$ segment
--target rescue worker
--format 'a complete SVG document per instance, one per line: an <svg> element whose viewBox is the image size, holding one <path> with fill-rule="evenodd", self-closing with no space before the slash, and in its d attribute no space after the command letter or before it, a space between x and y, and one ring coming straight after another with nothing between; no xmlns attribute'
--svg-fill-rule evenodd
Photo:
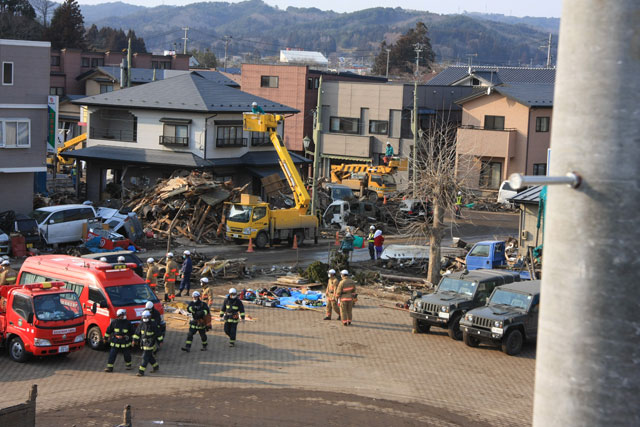
<svg viewBox="0 0 640 427"><path fill-rule="evenodd" d="M183 258L184 260L181 267L180 274L182 275L182 279L180 283L179 291L177 295L178 297L182 296L183 288L185 291L185 295L188 296L190 289L190 278L192 270L192 263L190 251L185 250L183 254Z"/></svg>
<svg viewBox="0 0 640 427"><path fill-rule="evenodd" d="M237 291L235 288L231 288L228 295L223 302L219 317L224 320L224 332L230 338L229 346L234 348L236 340L236 335L238 323L240 319L245 320L245 316L243 303L237 296Z"/></svg>
<svg viewBox="0 0 640 427"><path fill-rule="evenodd" d="M156 292L158 282L159 268L155 264L155 260L152 258L148 258L147 261L146 284L147 282L154 292Z"/></svg>
<svg viewBox="0 0 640 427"><path fill-rule="evenodd" d="M192 316L189 326L189 330L185 346L180 349L186 352L189 352L191 347L193 338L196 333L200 334L202 345L201 351L207 351L207 341L205 319L206 315L209 314L209 309L205 303L200 299L201 295L199 291L194 291L192 295L194 300L188 305L187 310Z"/></svg>
<svg viewBox="0 0 640 427"><path fill-rule="evenodd" d="M122 352L125 362L126 369L130 370L132 365L130 348L131 344L132 325L129 320L126 319L126 309L118 309L116 313L117 317L116 319L112 320L104 335L105 344L110 343L110 349L107 366L104 370L106 372L113 372L114 363L119 352Z"/></svg>
<svg viewBox="0 0 640 427"><path fill-rule="evenodd" d="M107 258L105 257L101 257L100 256L99 261L107 263L105 262L107 262Z"/></svg>
<svg viewBox="0 0 640 427"><path fill-rule="evenodd" d="M0 263L0 286L5 285L15 285L17 277L17 272L11 268L9 260L5 259Z"/></svg>
<svg viewBox="0 0 640 427"><path fill-rule="evenodd" d="M206 330L208 331L212 329L211 308L213 305L214 296L213 293L213 287L208 278L204 277L199 280L203 289L202 294L203 301L209 308L209 313L205 317Z"/></svg>
<svg viewBox="0 0 640 427"><path fill-rule="evenodd" d="M125 263L126 261L125 257L123 256L118 256L117 261L117 263Z"/></svg>
<svg viewBox="0 0 640 427"><path fill-rule="evenodd" d="M349 274L348 270L341 270L341 277L342 279L338 285L335 295L340 307L341 319L344 326L351 325L352 319L352 310L354 301L356 286L355 282L349 278Z"/></svg>
<svg viewBox="0 0 640 427"><path fill-rule="evenodd" d="M265 114L264 110L259 106L257 102L253 101L255 102L252 102L252 108L251 112L254 114Z"/></svg>
<svg viewBox="0 0 640 427"><path fill-rule="evenodd" d="M346 254L346 262L348 268L349 263L349 259L354 250L354 238L350 231L347 231L341 243L340 248L340 249L345 256Z"/></svg>
<svg viewBox="0 0 640 427"><path fill-rule="evenodd" d="M158 329L159 337L158 347L159 347L164 337L166 329L166 323L163 317L158 310L156 310L152 301L147 301L145 305L145 309L151 313L152 320L154 321Z"/></svg>
<svg viewBox="0 0 640 427"><path fill-rule="evenodd" d="M377 230L374 235L374 244L377 260L381 259L382 254L383 250L384 237L382 235L382 230Z"/></svg>
<svg viewBox="0 0 640 427"><path fill-rule="evenodd" d="M458 191L455 204L455 215L458 220L461 216L462 198L462 192L460 191Z"/></svg>
<svg viewBox="0 0 640 427"><path fill-rule="evenodd" d="M384 163L388 165L390 163L389 162L394 155L394 151L392 146L390 142L388 141L387 140L386 146L385 155L383 158Z"/></svg>
<svg viewBox="0 0 640 427"><path fill-rule="evenodd" d="M328 271L328 276L329 276L326 293L326 317L322 320L331 320L332 313L334 309L338 316L338 320L341 320L340 312L335 295L339 281L335 276L336 272L333 268Z"/></svg>
<svg viewBox="0 0 640 427"><path fill-rule="evenodd" d="M175 298L175 283L178 276L178 268L177 264L173 259L174 256L172 252L166 254L167 260L165 270L164 278L165 291L164 300L167 301L171 300Z"/></svg>
<svg viewBox="0 0 640 427"><path fill-rule="evenodd" d="M369 234L367 235L367 239L368 247L370 258L371 260L375 260L375 251L374 240L375 226L371 224Z"/></svg>
<svg viewBox="0 0 640 427"><path fill-rule="evenodd" d="M162 341L162 337L159 333L157 324L153 321L151 312L149 310L145 310L142 314L142 322L140 322L133 336L133 341L134 345L139 344L143 352L142 357L142 361L137 374L138 377L144 376L147 364L151 363L154 372L159 371L159 365L154 356L154 354L158 344Z"/></svg>

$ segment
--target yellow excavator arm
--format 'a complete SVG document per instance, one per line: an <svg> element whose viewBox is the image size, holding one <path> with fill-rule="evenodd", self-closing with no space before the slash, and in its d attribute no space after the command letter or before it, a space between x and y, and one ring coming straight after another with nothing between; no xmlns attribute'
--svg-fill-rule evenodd
<svg viewBox="0 0 640 427"><path fill-rule="evenodd" d="M243 126L244 130L256 132L268 132L272 143L278 155L280 165L291 189L293 193L297 208L305 215L308 209L311 199L286 147L277 132L277 127L278 123L284 120L283 116L271 114L263 114L243 113Z"/></svg>
<svg viewBox="0 0 640 427"><path fill-rule="evenodd" d="M68 160L61 156L62 153L74 147L79 144L83 143L87 138L87 132L80 135L65 142L63 146L62 146L57 149L57 153L58 161L63 164L72 164L74 159Z"/></svg>

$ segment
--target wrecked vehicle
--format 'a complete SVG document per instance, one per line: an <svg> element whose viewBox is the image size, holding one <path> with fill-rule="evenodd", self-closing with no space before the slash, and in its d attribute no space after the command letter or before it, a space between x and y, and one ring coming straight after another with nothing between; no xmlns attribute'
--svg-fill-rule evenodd
<svg viewBox="0 0 640 427"><path fill-rule="evenodd" d="M433 222L433 208L431 202L424 202L418 199L403 199L400 203L398 210L400 214L400 218L409 221L416 220Z"/></svg>
<svg viewBox="0 0 640 427"><path fill-rule="evenodd" d="M410 309L410 316L413 321L413 333L427 333L432 326L447 329L450 337L456 340L462 340L462 332L460 328L460 321L467 311L484 305L495 288L502 285L520 281L520 275L516 272L497 270L478 270L471 272L466 271L453 273L442 278L434 293L425 295L417 293L411 302Z"/></svg>
<svg viewBox="0 0 640 427"><path fill-rule="evenodd" d="M374 203L362 201L351 201L339 200L330 204L323 215L323 223L325 227L339 227L342 231L348 226L355 226L364 229L369 225L379 220L386 223L386 218Z"/></svg>
<svg viewBox="0 0 640 427"><path fill-rule="evenodd" d="M98 207L96 210L96 214L104 223L109 225L111 231L124 235L132 241L136 241L144 236L143 227L136 213L132 212L127 209L121 209L121 210L105 207Z"/></svg>
<svg viewBox="0 0 640 427"><path fill-rule="evenodd" d="M92 206L77 204L51 206L39 208L33 211L29 216L37 222L40 233L47 244L51 245L53 244L68 243L81 241L83 236L83 224L87 223L87 220L96 217L96 212Z"/></svg>
<svg viewBox="0 0 640 427"><path fill-rule="evenodd" d="M514 355L520 353L524 341L537 338L541 280L534 280L509 284L496 288L485 306L468 311L460 323L460 327L463 333L463 341L467 346L477 347L481 342L500 347L505 354Z"/></svg>

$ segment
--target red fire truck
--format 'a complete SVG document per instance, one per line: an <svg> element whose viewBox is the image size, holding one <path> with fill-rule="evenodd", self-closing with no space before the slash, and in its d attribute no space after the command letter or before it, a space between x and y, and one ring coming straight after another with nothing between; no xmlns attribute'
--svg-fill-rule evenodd
<svg viewBox="0 0 640 427"><path fill-rule="evenodd" d="M112 319L116 318L116 311L121 308L125 308L127 318L135 324L139 322L147 301L152 301L156 309L162 314L163 310L161 303L147 283L132 270L137 266L133 263L121 264L112 264L91 259L74 257L65 255L45 255L28 257L21 267L17 280L19 284L37 281L62 281L67 289L72 290L78 295L85 318L84 329L89 347L97 350L103 347L102 338Z"/></svg>
<svg viewBox="0 0 640 427"><path fill-rule="evenodd" d="M59 354L66 355L83 347L85 339L84 330L84 315L77 295L73 292L64 288L64 283L58 282L28 283L30 284L0 286L0 346L8 347L10 358L17 362L25 362L31 355L40 356L46 356Z"/></svg>

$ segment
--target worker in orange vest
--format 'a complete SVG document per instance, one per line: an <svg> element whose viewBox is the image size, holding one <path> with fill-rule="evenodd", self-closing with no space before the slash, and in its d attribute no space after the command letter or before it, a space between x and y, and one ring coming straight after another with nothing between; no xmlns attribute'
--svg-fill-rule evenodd
<svg viewBox="0 0 640 427"><path fill-rule="evenodd" d="M356 288L356 284L353 280L349 278L349 274L348 270L341 270L341 277L342 279L338 285L335 295L340 307L341 319L344 326L348 326L351 325L352 319L352 310L354 302Z"/></svg>

